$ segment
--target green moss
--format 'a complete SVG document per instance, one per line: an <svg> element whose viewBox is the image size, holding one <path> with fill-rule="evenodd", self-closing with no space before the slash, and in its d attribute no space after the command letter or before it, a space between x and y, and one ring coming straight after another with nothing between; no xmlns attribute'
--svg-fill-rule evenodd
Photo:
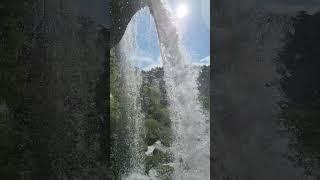
<svg viewBox="0 0 320 180"><path fill-rule="evenodd" d="M146 173L150 172L148 171L153 168L157 170L158 168L163 166L163 164L169 163L173 161L173 155L169 153L165 153L160 151L156 149L155 149L152 156L147 156L145 160L145 163Z"/></svg>
<svg viewBox="0 0 320 180"><path fill-rule="evenodd" d="M112 140L111 153L112 169L113 179L120 179L120 175L124 173L125 162L129 160L127 154L128 148L124 141L125 136L122 136L124 133L121 121L120 102L119 97L120 99L119 88L119 70L118 63L113 47L110 51L110 117L111 131L112 129L111 136Z"/></svg>
<svg viewBox="0 0 320 180"><path fill-rule="evenodd" d="M208 96L201 96L200 95L199 100L203 108L208 111L211 110L209 108L209 104L210 100Z"/></svg>
<svg viewBox="0 0 320 180"><path fill-rule="evenodd" d="M149 119L145 121L146 133L145 139L145 143L148 145L152 145L153 144L158 140L160 139L160 123L157 121L153 119Z"/></svg>

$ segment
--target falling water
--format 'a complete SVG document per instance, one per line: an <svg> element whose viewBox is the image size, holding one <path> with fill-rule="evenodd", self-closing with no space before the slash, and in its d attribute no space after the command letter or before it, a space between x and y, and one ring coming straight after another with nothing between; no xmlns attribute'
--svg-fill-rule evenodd
<svg viewBox="0 0 320 180"><path fill-rule="evenodd" d="M131 56L137 45L135 36L136 32L136 20L134 17L129 24L123 37L117 47L117 54L119 58L119 64L121 77L121 81L122 93L125 97L125 99L122 103L123 108L125 112L121 112L124 114L127 121L127 125L126 129L128 133L128 137L127 142L130 148L130 158L127 163L130 163L129 168L124 176L131 176L136 173L140 174L144 172L144 168L143 164L144 160L142 143L144 131L143 130L144 125L143 121L145 116L142 114L140 96L140 89L142 81L141 72L135 67ZM127 177L122 177L125 179L131 179L133 178Z"/></svg>
<svg viewBox="0 0 320 180"><path fill-rule="evenodd" d="M175 134L175 140L172 144L171 151L173 152L175 159L172 165L175 170L174 175L174 179L182 179L187 180L202 179L200 180L210 179L210 143L209 120L208 115L202 112L198 97L197 83L198 71L191 66L187 52L183 48L180 42L179 35L169 8L167 4L164 0L157 1L150 1L151 12L153 15L155 21L159 39L165 77L166 89L170 103L172 127Z"/></svg>
<svg viewBox="0 0 320 180"><path fill-rule="evenodd" d="M172 124L172 129L175 135L175 139L170 148L164 150L173 152L174 158L174 162L167 164L174 168L174 172L173 179L193 180L198 179L204 180L210 179L209 126L209 121L208 114L203 112L198 98L197 82L198 70L192 66L187 53L180 44L179 37L175 24L171 17L169 9L164 1L150 1L149 5L150 11L140 11L136 14L145 13L150 16L152 14L157 29L166 86L167 95L170 103L170 117ZM152 170L146 176L144 170L144 157L150 153L154 148L163 149L160 141L153 146L148 147L148 151L144 152L141 146L144 132L144 127L143 123L144 117L141 110L140 94L141 78L140 71L135 68L133 63L132 54L136 49L137 45L136 37L137 29L137 19L133 17L128 26L122 39L117 47L117 51L120 61L120 71L122 78L123 93L128 98L125 102L125 112L128 123L127 128L128 134L128 142L130 149L130 167L122 178L127 180L137 179L141 180L146 179L156 179L156 172Z"/></svg>

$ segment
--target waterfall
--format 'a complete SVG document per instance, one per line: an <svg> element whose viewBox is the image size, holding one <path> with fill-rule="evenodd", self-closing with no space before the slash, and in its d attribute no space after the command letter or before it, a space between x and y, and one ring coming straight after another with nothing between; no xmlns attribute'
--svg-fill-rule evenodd
<svg viewBox="0 0 320 180"><path fill-rule="evenodd" d="M172 122L172 127L175 134L175 140L172 144L171 150L174 155L175 159L172 165L174 168L174 179L194 180L195 179L210 179L210 126L208 114L202 112L198 97L197 83L198 71L190 64L187 52L180 43L180 38L168 5L164 0L157 1L153 0L149 5L155 21L160 44L160 48L165 76L166 89L170 103L170 110L171 108L170 118Z"/></svg>
<svg viewBox="0 0 320 180"><path fill-rule="evenodd" d="M129 24L123 37L120 42L117 46L117 53L119 61L119 66L121 77L121 81L122 93L124 97L121 103L122 103L123 108L122 108L124 116L127 122L126 125L126 129L128 133L127 138L128 138L126 143L129 145L130 151L130 158L127 163L129 163L129 169L125 171L127 171L128 175L135 173L139 173L140 174L144 173L144 165L143 167L144 158L143 153L144 155L142 144L144 131L144 116L141 109L140 90L142 81L141 74L140 70L135 67L131 56L137 45L136 40L136 19L133 18Z"/></svg>
<svg viewBox="0 0 320 180"><path fill-rule="evenodd" d="M123 107L121 112L126 121L126 130L128 133L126 141L128 145L130 155L128 161L129 165L122 177L122 179L132 180L137 179L141 180L146 179L157 179L158 172L153 168L146 174L144 166L144 161L146 156L152 156L153 149L157 149L164 152L171 152L174 157L173 162L162 165L172 166L174 170L172 179L179 180L192 180L199 179L203 180L210 179L210 147L209 117L208 112L204 112L201 107L198 97L197 81L199 69L194 67L189 61L190 59L187 52L180 43L179 34L171 15L170 9L166 5L166 1L149 1L149 9L146 11L139 11L132 19L128 25L125 33L117 47L117 51L121 77L121 93L124 97L121 102ZM137 41L137 18L134 18L140 13L147 13L148 16L153 16L154 22L157 30L164 73L164 77L170 112L171 128L174 134L174 140L170 147L164 147L159 140L147 149L143 148L143 138L145 129L144 122L145 118L142 112L141 105L140 91L142 80L139 69L134 66L132 55L138 46Z"/></svg>

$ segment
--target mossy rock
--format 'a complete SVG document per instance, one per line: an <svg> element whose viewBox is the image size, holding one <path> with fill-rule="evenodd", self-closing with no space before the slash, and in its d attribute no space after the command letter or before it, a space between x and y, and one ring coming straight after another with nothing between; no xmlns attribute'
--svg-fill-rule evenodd
<svg viewBox="0 0 320 180"><path fill-rule="evenodd" d="M173 161L173 155L171 153L167 153L159 151L160 150L155 149L152 156L147 156L145 160L145 162L146 172L150 172L148 171L153 168L157 168L162 164L164 164L169 163Z"/></svg>

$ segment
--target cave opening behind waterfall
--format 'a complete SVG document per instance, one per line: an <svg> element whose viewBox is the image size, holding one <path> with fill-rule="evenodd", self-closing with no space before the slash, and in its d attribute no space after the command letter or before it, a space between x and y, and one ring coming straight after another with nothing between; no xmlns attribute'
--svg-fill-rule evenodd
<svg viewBox="0 0 320 180"><path fill-rule="evenodd" d="M112 155L113 163L113 174L115 178L120 178L130 179L134 178L143 179L158 174L169 177L173 170L169 165L164 165L172 162L173 154L166 150L172 142L172 138L171 125L169 115L168 103L163 76L164 72L161 63L159 43L155 24L148 7L138 11L132 18L120 42L116 46L111 49L111 116L113 147Z"/></svg>
<svg viewBox="0 0 320 180"><path fill-rule="evenodd" d="M176 69L180 74L173 73L175 66L169 69L168 57L172 55L183 58L181 49L175 49L176 54L165 54L166 61L161 58L165 51L158 38L158 32L154 19L150 12L149 8L145 7L137 12L132 18L127 27L123 36L118 44L112 48L110 53L111 81L110 97L112 141L112 169L114 179L181 179L183 172L188 172L187 176L205 179L209 179L209 167L204 159L208 157L209 147L208 113L209 103L209 65L182 64L181 68ZM204 154L200 156L186 153L185 147L198 146L193 153ZM199 164L191 164L195 160L203 160L204 168L198 168ZM194 124L200 125L199 130L192 134ZM185 128L186 135L182 133L178 126ZM172 83L177 85L178 91L172 89ZM179 62L173 58L171 62ZM194 173L201 171L201 175ZM174 100L173 96L179 98Z"/></svg>

